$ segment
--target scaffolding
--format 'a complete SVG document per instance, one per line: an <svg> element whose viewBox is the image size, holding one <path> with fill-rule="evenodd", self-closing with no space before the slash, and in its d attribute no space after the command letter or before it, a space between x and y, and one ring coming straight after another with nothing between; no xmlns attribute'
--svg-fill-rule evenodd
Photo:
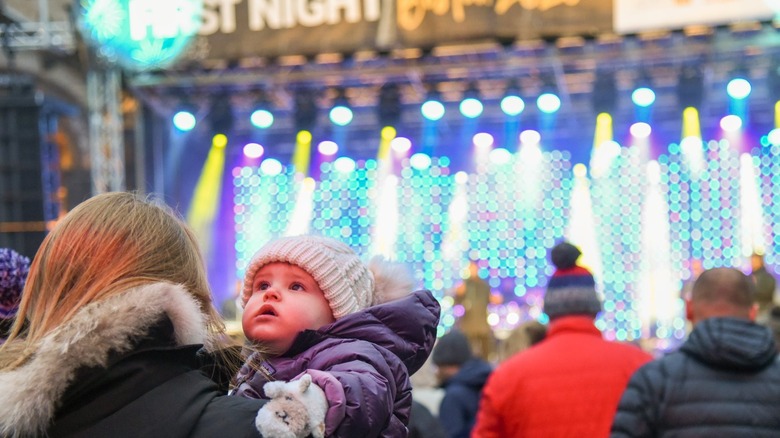
<svg viewBox="0 0 780 438"><path fill-rule="evenodd" d="M121 90L121 72L118 67L111 65L105 66L91 53L88 58L87 91L89 134L89 145L91 165L92 190L94 194L110 191L121 191L125 189L124 147L122 133L122 121L119 102ZM72 21L51 21L49 11L49 0L38 0L38 16L36 22L4 6L0 0L0 43L6 56L10 70L14 70L14 56L17 51L43 51L73 53L77 46L77 39Z"/></svg>

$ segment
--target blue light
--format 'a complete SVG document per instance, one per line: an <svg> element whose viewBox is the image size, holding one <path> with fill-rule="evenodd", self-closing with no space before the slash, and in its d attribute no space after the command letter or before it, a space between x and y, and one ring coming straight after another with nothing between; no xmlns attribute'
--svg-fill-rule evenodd
<svg viewBox="0 0 780 438"><path fill-rule="evenodd" d="M269 111L264 109L257 109L251 114L250 118L251 124L260 129L264 129L268 128L273 124L274 120L273 114Z"/></svg>
<svg viewBox="0 0 780 438"><path fill-rule="evenodd" d="M632 94L632 100L635 105L642 107L647 107L653 104L656 97L654 91L649 88L645 87L641 87L634 90Z"/></svg>
<svg viewBox="0 0 780 438"><path fill-rule="evenodd" d="M444 116L445 109L442 103L436 100L428 100L422 104L421 108L421 112L423 116L427 119L432 121L436 121L440 119Z"/></svg>
<svg viewBox="0 0 780 438"><path fill-rule="evenodd" d="M560 98L556 95L552 93L542 93L537 99L537 105L538 109L544 113L551 114L556 112L560 109L561 103Z"/></svg>
<svg viewBox="0 0 780 438"><path fill-rule="evenodd" d="M742 78L735 78L730 81L727 85L727 93L731 98L740 100L748 97L751 92L751 85L746 79Z"/></svg>
<svg viewBox="0 0 780 438"><path fill-rule="evenodd" d="M506 115L511 116L516 116L522 113L525 107L525 104L522 98L516 95L506 95L501 101L500 106L502 110Z"/></svg>
<svg viewBox="0 0 780 438"><path fill-rule="evenodd" d="M475 118L479 117L482 113L484 108L482 103L476 98L471 97L462 100L459 106L459 109L462 115L468 118Z"/></svg>
<svg viewBox="0 0 780 438"><path fill-rule="evenodd" d="M176 128L181 131L186 132L190 131L194 128L196 124L196 120L194 115L191 111L187 110L180 110L174 114L173 119L173 123Z"/></svg>
<svg viewBox="0 0 780 438"><path fill-rule="evenodd" d="M329 117L332 123L339 126L346 126L352 121L353 117L353 113L351 109L346 106L340 105L335 106L330 110Z"/></svg>

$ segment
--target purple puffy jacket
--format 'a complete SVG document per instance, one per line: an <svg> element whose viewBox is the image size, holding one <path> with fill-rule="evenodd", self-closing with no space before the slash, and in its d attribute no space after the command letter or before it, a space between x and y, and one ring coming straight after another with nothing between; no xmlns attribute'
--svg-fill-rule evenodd
<svg viewBox="0 0 780 438"><path fill-rule="evenodd" d="M394 301L380 304L346 316L315 331L308 330L299 334L290 350L281 356L268 359L256 365L268 373L272 380L290 381L308 370L314 380L325 392L329 402L329 409L326 418L326 436L367 438L376 437L398 438L407 436L407 426L412 398L409 376L422 366L431 352L435 340L441 307L430 291L421 290ZM247 364L260 360L255 353L239 371L235 394L250 398L265 398L262 387L270 379Z"/></svg>

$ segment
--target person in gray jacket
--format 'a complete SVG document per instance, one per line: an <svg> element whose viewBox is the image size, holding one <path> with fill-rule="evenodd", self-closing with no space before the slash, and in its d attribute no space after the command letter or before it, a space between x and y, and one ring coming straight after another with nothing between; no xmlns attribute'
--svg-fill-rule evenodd
<svg viewBox="0 0 780 438"><path fill-rule="evenodd" d="M705 271L694 284L692 295L687 303L686 312L694 327L688 339L678 351L643 366L632 376L619 404L611 431L611 437L726 437L780 437L780 366L772 335L768 329L754 322L757 310L754 299L756 285L738 269L716 268Z"/></svg>

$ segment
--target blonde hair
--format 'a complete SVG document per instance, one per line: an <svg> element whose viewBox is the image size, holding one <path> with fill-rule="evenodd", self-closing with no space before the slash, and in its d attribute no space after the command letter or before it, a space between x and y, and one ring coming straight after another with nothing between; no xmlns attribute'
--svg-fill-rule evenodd
<svg viewBox="0 0 780 438"><path fill-rule="evenodd" d="M12 344L15 338L31 350L47 334L70 319L84 306L122 293L134 287L159 282L181 284L199 304L206 320L211 340L222 346L228 345L224 324L213 305L203 260L194 233L171 209L160 202L131 193L116 192L98 195L80 204L60 220L44 240L34 258L22 296L17 318L6 345Z"/></svg>

